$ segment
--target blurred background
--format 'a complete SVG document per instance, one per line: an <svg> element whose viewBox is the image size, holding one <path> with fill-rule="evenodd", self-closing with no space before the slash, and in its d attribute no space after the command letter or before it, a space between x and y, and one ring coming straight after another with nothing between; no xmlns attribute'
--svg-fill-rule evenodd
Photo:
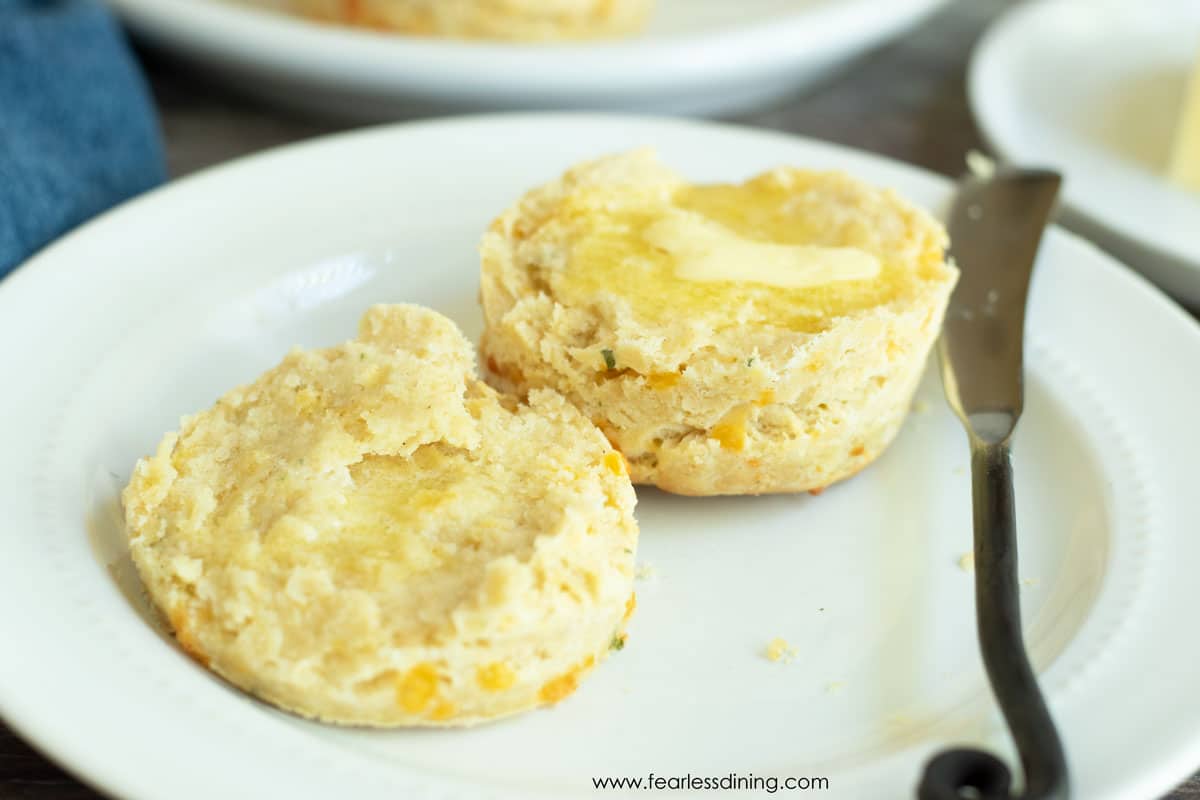
<svg viewBox="0 0 1200 800"><path fill-rule="evenodd" d="M766 108L718 116L732 122L812 136L891 156L950 175L960 174L967 150L984 147L966 100L966 66L973 46L991 21L1016 4L1010 0L962 0L935 11L895 40L861 53L811 85L770 102ZM139 47L138 53L144 65L162 121L169 171L174 177L251 152L357 126L361 121L293 111L252 98L233 81L217 79L201 67L180 65L179 59L159 49ZM401 113L395 118L415 118Z"/></svg>

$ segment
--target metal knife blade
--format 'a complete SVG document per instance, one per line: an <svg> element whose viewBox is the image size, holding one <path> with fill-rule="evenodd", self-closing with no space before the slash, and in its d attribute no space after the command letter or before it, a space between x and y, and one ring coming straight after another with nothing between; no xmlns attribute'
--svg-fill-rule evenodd
<svg viewBox="0 0 1200 800"><path fill-rule="evenodd" d="M961 183L948 220L952 256L961 269L961 277L951 297L938 347L947 399L971 433L987 441L999 441L1011 434L1023 406L1022 371L1023 332L1027 291L1042 232L1053 210L1061 181L1059 174L1043 170L1010 170L988 178L968 177Z"/></svg>

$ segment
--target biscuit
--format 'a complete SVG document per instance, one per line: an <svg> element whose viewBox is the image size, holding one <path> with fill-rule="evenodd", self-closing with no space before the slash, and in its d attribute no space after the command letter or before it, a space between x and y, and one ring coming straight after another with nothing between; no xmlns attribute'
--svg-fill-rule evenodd
<svg viewBox="0 0 1200 800"><path fill-rule="evenodd" d="M287 0L287 7L300 14L317 20L362 26L415 35L522 41L566 40L609 37L632 33L642 28L652 7L652 0Z"/></svg>
<svg viewBox="0 0 1200 800"><path fill-rule="evenodd" d="M631 610L637 528L632 512L636 500L623 461L595 427L553 391L533 391L525 404L499 394L475 377L473 350L450 320L417 306L376 306L365 313L357 339L325 350L296 350L250 385L235 389L164 437L155 454L139 461L123 495L131 554L150 596L187 652L234 684L285 709L331 722L380 726L471 724L557 701L571 693L579 681L622 637Z"/></svg>
<svg viewBox="0 0 1200 800"><path fill-rule="evenodd" d="M658 162L652 151L638 151L586 163L528 194L494 221L481 243L481 297L486 325L481 347L493 384L521 393L549 387L563 394L597 425L627 458L634 481L689 495L817 491L860 470L880 455L902 426L958 273L945 259L946 233L937 220L893 194L838 173L779 168L737 185L692 185Z"/></svg>

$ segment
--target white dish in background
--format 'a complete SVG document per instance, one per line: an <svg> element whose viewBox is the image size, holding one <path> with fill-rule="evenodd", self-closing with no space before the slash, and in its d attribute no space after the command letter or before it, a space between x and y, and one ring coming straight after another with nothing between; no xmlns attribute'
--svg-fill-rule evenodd
<svg viewBox="0 0 1200 800"><path fill-rule="evenodd" d="M830 798L910 798L925 758L950 742L981 742L1012 757L976 652L971 578L957 563L971 545L967 444L930 371L900 438L871 469L819 496L693 499L640 491L641 561L654 565L658 577L642 582L629 642L560 706L468 731L373 731L325 726L278 712L225 685L189 659L151 625L124 547L117 498L134 462L189 413L274 363L293 345L323 346L352 336L360 312L374 302L414 301L450 314L471 337L479 334L476 243L488 220L527 189L581 159L646 143L697 180L739 179L780 162L846 170L937 210L946 205L952 186L926 172L831 145L729 127L631 117L522 115L396 126L326 139L242 160L169 185L100 218L43 252L0 285L0 347L9 381L0 396L0 509L0 643L0 714L53 758L113 795L129 798L570 798L591 796L591 776L692 775L827 776ZM1194 529L1195 384L1200 328L1149 285L1087 244L1054 229L1045 238L1030 308L1026 415L1017 434L1016 467L1024 611L1031 650L1065 739L1079 797L1102 800L1157 796L1200 765L1200 708L1192 702L1200 641L1189 632L1200 600L1200 540ZM794 664L770 663L762 652L773 637L786 637L800 652Z"/></svg>
<svg viewBox="0 0 1200 800"><path fill-rule="evenodd" d="M813 82L838 65L910 27L947 0L661 0L647 32L637 37L595 43L522 45L411 37L316 23L226 0L109 0L138 36L222 74L241 88L281 102L358 118L393 119L434 111L529 109L612 109L689 114L733 113L757 108Z"/></svg>
<svg viewBox="0 0 1200 800"><path fill-rule="evenodd" d="M1164 177L1169 151L1187 78L1200 51L1200 4L1194 0L1159 0L1141 3L1124 0L1043 0L1016 7L989 30L973 54L969 77L970 102L986 138L1004 158L1024 164L1042 164L1064 170L1067 222L1188 303L1200 306L1200 194L1174 186Z"/></svg>

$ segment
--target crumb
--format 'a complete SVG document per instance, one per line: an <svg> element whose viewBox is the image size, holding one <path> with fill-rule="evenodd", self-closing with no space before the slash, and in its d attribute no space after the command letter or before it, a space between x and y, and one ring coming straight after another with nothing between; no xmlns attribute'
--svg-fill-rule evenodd
<svg viewBox="0 0 1200 800"><path fill-rule="evenodd" d="M984 306L982 307L981 312L985 317L992 317L996 316L996 311L1000 295L996 289L989 289L987 292Z"/></svg>
<svg viewBox="0 0 1200 800"><path fill-rule="evenodd" d="M826 693L831 694L839 692L843 689L845 684L839 680L825 684L824 690Z"/></svg>
<svg viewBox="0 0 1200 800"><path fill-rule="evenodd" d="M821 495L824 491L826 487L818 487L820 488L810 489L808 493L813 496L817 496Z"/></svg>
<svg viewBox="0 0 1200 800"><path fill-rule="evenodd" d="M965 159L968 171L975 177L986 180L994 176L996 171L997 165L993 159L983 153L973 149L966 154Z"/></svg>
<svg viewBox="0 0 1200 800"><path fill-rule="evenodd" d="M922 399L916 399L912 406L912 411L919 414L923 414L929 411L930 407L929 403Z"/></svg>
<svg viewBox="0 0 1200 800"><path fill-rule="evenodd" d="M953 468L952 473L957 476L962 475L966 473L966 467L961 465Z"/></svg>
<svg viewBox="0 0 1200 800"><path fill-rule="evenodd" d="M637 565L635 572L635 579L641 581L649 581L657 579L658 575L658 571L655 566L649 563L642 563Z"/></svg>
<svg viewBox="0 0 1200 800"><path fill-rule="evenodd" d="M959 557L957 564L960 569L965 572L974 572L975 567L974 554L973 552L968 552Z"/></svg>
<svg viewBox="0 0 1200 800"><path fill-rule="evenodd" d="M766 656L770 661L787 663L793 660L796 654L795 650L787 641L780 637L776 637L769 642L766 648Z"/></svg>
<svg viewBox="0 0 1200 800"><path fill-rule="evenodd" d="M1034 578L1026 578L1021 581L1022 586L1027 587L1031 587L1037 585L1038 581Z"/></svg>

